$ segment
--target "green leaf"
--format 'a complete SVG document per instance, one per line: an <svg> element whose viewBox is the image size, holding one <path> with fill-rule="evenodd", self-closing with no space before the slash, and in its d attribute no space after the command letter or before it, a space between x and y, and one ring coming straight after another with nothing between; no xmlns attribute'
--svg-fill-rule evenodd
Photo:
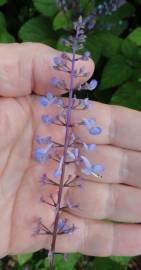
<svg viewBox="0 0 141 270"><path fill-rule="evenodd" d="M65 16L63 11L60 11L55 17L53 21L53 26L54 30L64 29L67 28L68 21L66 16Z"/></svg>
<svg viewBox="0 0 141 270"><path fill-rule="evenodd" d="M91 56L96 64L99 60L102 54L102 44L100 42L99 37L98 39L97 35L90 35L92 36L88 36L88 37L85 44L86 50L87 50L91 52Z"/></svg>
<svg viewBox="0 0 141 270"><path fill-rule="evenodd" d="M32 258L32 254L30 253L28 254L20 254L16 256L17 262L20 263L18 264L22 266L23 265L27 262Z"/></svg>
<svg viewBox="0 0 141 270"><path fill-rule="evenodd" d="M104 258L100 257L102 258L96 258L94 261L92 270L94 269L97 270L125 270L125 268L119 264L113 261L108 258Z"/></svg>
<svg viewBox="0 0 141 270"><path fill-rule="evenodd" d="M110 256L109 258L114 261L124 266L127 266L132 257L126 256Z"/></svg>
<svg viewBox="0 0 141 270"><path fill-rule="evenodd" d="M141 80L141 67L137 67L139 68L134 69L132 76L132 80L135 82L140 82Z"/></svg>
<svg viewBox="0 0 141 270"><path fill-rule="evenodd" d="M128 26L128 22L125 20L121 19L118 13L116 12L114 12L114 13L109 16L110 15L104 16L100 16L102 17L97 18L97 22L96 24L95 31L99 32L101 31L103 32L105 30L108 32L112 33L116 35L119 35L123 33Z"/></svg>
<svg viewBox="0 0 141 270"><path fill-rule="evenodd" d="M110 59L106 66L105 65L104 70L102 76L100 87L100 89L104 90L109 88L118 86L124 82L129 79L132 73L132 68L126 63L126 59L125 57L121 55L117 55Z"/></svg>
<svg viewBox="0 0 141 270"><path fill-rule="evenodd" d="M55 255L55 270L75 270L75 266L77 262L80 257L80 255L78 254L70 254L68 260L69 261L64 262L64 260L63 255ZM46 260L44 265L45 269L48 269L48 260Z"/></svg>
<svg viewBox="0 0 141 270"><path fill-rule="evenodd" d="M141 0L135 0L136 3L141 4Z"/></svg>
<svg viewBox="0 0 141 270"><path fill-rule="evenodd" d="M36 17L35 17L26 22L21 28L19 32L19 37L20 37L22 41L31 42L41 42L47 44L51 46L55 46L56 42L56 37L53 33L50 23L47 18L40 16Z"/></svg>
<svg viewBox="0 0 141 270"><path fill-rule="evenodd" d="M1 32L0 30L0 43L14 43L15 42L15 38L10 34L6 31Z"/></svg>
<svg viewBox="0 0 141 270"><path fill-rule="evenodd" d="M7 0L0 0L0 6L1 6L7 3L9 1Z"/></svg>
<svg viewBox="0 0 141 270"><path fill-rule="evenodd" d="M133 5L130 3L126 3L120 7L117 12L118 13L120 18L123 19L123 18L127 18L131 17L135 15L135 9L134 5Z"/></svg>
<svg viewBox="0 0 141 270"><path fill-rule="evenodd" d="M98 35L97 34L97 38L99 38L99 41L102 45L102 55L107 57L109 58L119 53L120 52L121 42L122 44L122 39L116 36L111 33L104 33L106 32L102 33Z"/></svg>
<svg viewBox="0 0 141 270"><path fill-rule="evenodd" d="M63 255L60 255L56 256L55 263L56 263L56 267L55 270L74 270L75 265L77 262L80 256L81 255L75 254L71 254L67 262L64 262L64 260L62 256Z"/></svg>
<svg viewBox="0 0 141 270"><path fill-rule="evenodd" d="M49 17L53 17L56 13L58 9L57 10L56 0L33 0L34 5L37 10L43 15Z"/></svg>
<svg viewBox="0 0 141 270"><path fill-rule="evenodd" d="M137 46L141 46L141 27L137 27L131 34L129 34L128 38L135 43L136 43Z"/></svg>
<svg viewBox="0 0 141 270"><path fill-rule="evenodd" d="M135 62L135 64L137 63L141 63L140 50L134 42L132 42L129 38L125 38L127 39L123 40L121 50L122 48L122 51L125 57Z"/></svg>
<svg viewBox="0 0 141 270"><path fill-rule="evenodd" d="M1 11L0 14L0 31L2 31L6 29L6 20L4 15Z"/></svg>
<svg viewBox="0 0 141 270"><path fill-rule="evenodd" d="M79 0L79 4L81 12L83 12L82 15L84 13L89 15L94 7L93 1L85 0Z"/></svg>
<svg viewBox="0 0 141 270"><path fill-rule="evenodd" d="M114 95L113 95L110 103L113 104L124 106L138 110L140 110L141 112L141 83L133 82L132 83L128 82L127 82L118 89Z"/></svg>

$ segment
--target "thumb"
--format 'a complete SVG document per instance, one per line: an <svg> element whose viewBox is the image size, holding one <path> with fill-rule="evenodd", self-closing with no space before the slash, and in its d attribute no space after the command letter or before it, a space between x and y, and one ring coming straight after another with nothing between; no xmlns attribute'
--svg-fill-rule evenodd
<svg viewBox="0 0 141 270"><path fill-rule="evenodd" d="M61 72L53 69L53 61L54 57L61 53L56 50L46 45L35 43L25 43L19 44L1 44L0 47L0 96L9 97L15 97L24 96L29 94L33 92L37 94L42 95L49 91L56 93L58 93L59 90L51 85L51 78L55 76L66 81L67 85L69 84L69 74L65 72ZM78 81L82 84L90 78L93 72L94 68L94 64L91 59L85 62L86 71L90 74L86 77L80 77L76 79L75 83L78 83ZM76 62L76 69L80 68L84 63L80 60Z"/></svg>

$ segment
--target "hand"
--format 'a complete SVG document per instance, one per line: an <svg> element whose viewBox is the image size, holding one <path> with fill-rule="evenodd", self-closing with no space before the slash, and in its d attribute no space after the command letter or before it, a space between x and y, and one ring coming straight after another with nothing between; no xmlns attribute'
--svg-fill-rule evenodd
<svg viewBox="0 0 141 270"><path fill-rule="evenodd" d="M52 66L53 57L57 55L58 52L44 45L28 43L26 44L0 45L0 68L1 72L0 81L0 104L0 123L1 127L0 132L0 212L1 216L0 231L1 246L0 247L0 256L34 251L43 248L49 249L50 245L50 238L47 236L33 236L32 234L36 225L36 218L42 217L44 224L50 228L54 219L54 212L52 207L40 202L41 193L46 199L51 191L55 193L56 189L48 186L42 187L39 182L40 177L45 171L51 176L53 169L57 166L55 160L49 165L39 165L33 158L33 153L36 146L34 140L36 135L51 135L59 142L63 142L64 138L64 128L53 125L46 129L41 122L41 116L45 111L40 107L38 95L43 95L49 90L55 93L59 90L50 87L50 80L54 73ZM116 255L136 255L141 253L141 225L132 223L141 223L141 213L140 209L141 203L141 185L140 181L141 173L140 168L141 152L141 113L136 111L116 106L110 106L94 102L92 108L82 114L77 112L72 114L72 121L80 120L85 117L95 116L98 124L103 130L102 134L94 138L88 134L84 127L81 126L74 131L86 142L95 142L98 144L95 153L90 153L80 150L94 163L100 163L104 165L105 169L102 180L94 177L85 177L82 182L82 188L68 189L64 193L64 203L68 195L73 204L80 203L80 209L75 209L68 212L64 212L63 216L67 218L70 224L74 223L78 229L70 236L65 236L58 237L56 248L56 252L80 252L84 254L101 256ZM67 173L81 174L81 171L69 165ZM93 62L87 62L89 72L92 74L93 70ZM60 76L68 82L68 75L55 72ZM49 113L54 115L55 111L51 108L49 108ZM33 89L36 95L31 95ZM129 224L123 224L124 221ZM77 66L81 66L80 62Z"/></svg>

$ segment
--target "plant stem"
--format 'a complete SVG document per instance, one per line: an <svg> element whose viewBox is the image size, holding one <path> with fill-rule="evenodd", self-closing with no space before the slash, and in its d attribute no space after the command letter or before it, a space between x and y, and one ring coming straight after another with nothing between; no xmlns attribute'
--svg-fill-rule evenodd
<svg viewBox="0 0 141 270"><path fill-rule="evenodd" d="M50 266L50 269L53 270L54 266L54 257L55 247L57 235L58 224L59 220L61 203L63 189L65 170L66 164L67 152L69 141L69 134L71 119L71 112L72 102L74 87L74 78L75 62L76 48L79 30L78 28L77 30L73 45L72 62L70 78L69 99L68 97L68 101L67 115L66 124L66 128L65 141L63 155L63 162L61 175L59 187L57 203L56 214L55 218L53 234L52 239L51 248L52 258Z"/></svg>

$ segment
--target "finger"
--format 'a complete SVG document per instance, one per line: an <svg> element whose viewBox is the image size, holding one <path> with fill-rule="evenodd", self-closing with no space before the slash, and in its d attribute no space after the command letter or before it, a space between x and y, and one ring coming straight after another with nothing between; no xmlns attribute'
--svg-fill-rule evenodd
<svg viewBox="0 0 141 270"><path fill-rule="evenodd" d="M116 184L112 184L94 183L84 180L86 181L82 181L82 188L77 188L69 189L66 195L66 200L69 200L73 207L79 203L80 207L70 209L69 211L74 214L84 218L97 219L106 219L121 222L132 222L136 223L141 222L141 214L140 210L141 202L141 189L136 188L124 185Z"/></svg>
<svg viewBox="0 0 141 270"><path fill-rule="evenodd" d="M83 141L91 143L94 142L100 144L109 144L117 146L124 148L131 149L138 151L141 151L141 112L126 108L118 106L106 105L95 102L92 103L92 107L87 110L78 110L72 112L72 122L77 123L81 122L83 118L96 118L96 126L101 127L103 132L97 136L90 135L86 127L82 125L78 126L74 128L74 132L80 136Z"/></svg>
<svg viewBox="0 0 141 270"><path fill-rule="evenodd" d="M7 97L15 97L24 96L29 94L33 91L38 94L43 95L48 91L52 91L58 94L59 90L54 88L51 84L51 78L54 76L59 76L59 79L65 80L68 86L69 82L69 74L67 73L54 70L53 65L53 61L54 57L60 55L60 52L48 46L42 44L36 43L24 43L20 44L0 44L0 68L1 72L0 79L0 95ZM92 60L90 60L85 62L86 71L89 72L89 76L77 79L75 83L87 81L92 74L94 69L94 65ZM81 61L77 61L76 65L76 69L85 64Z"/></svg>
<svg viewBox="0 0 141 270"><path fill-rule="evenodd" d="M75 224L77 228L75 232L71 235L65 235L57 238L56 249L57 252L69 253L70 252L78 252L82 253L86 255L97 256L109 256L113 255L120 256L133 256L137 255L141 253L141 226L137 225L119 224L101 221L102 222L96 221L91 221L87 219L80 219L76 217L68 215L68 221ZM46 247L46 244L43 245Z"/></svg>
<svg viewBox="0 0 141 270"><path fill-rule="evenodd" d="M95 151L86 151L83 146L81 150L81 154L86 157L87 157L91 164L101 164L104 166L104 170L102 174L102 178L101 179L97 178L93 175L89 175L89 176L83 174L81 171L84 167L84 165L81 166L78 171L78 174L82 175L83 178L89 178L89 180L107 183L122 183L130 185L137 187L141 187L141 172L140 168L141 160L141 153L136 151L128 150L121 148L116 147L109 145L97 145Z"/></svg>
<svg viewBox="0 0 141 270"><path fill-rule="evenodd" d="M140 167L140 162L141 156L140 152L128 150L110 145L102 145L101 141L101 145L97 144L95 152L86 151L83 147L81 150L81 154L85 156L89 159L92 164L101 164L105 167L102 177L102 182L115 183L124 183L135 186L141 186L140 182L139 180L141 176ZM44 125L41 121L41 116L46 113L50 115L57 114L60 109L55 106L51 106L45 109L39 104L39 98L32 96L32 99L30 99L33 115L34 120L33 122L36 135L47 136L52 136L53 140L57 140L57 142L63 143L65 135L65 127L61 126L49 125ZM78 134L81 139L87 143L91 142L95 142L96 139L100 141L100 136L103 136L102 142L106 136L106 126L103 129L103 134L96 137L91 136L84 127L80 126L74 129L77 134ZM106 109L109 106L97 103L95 104L101 107L102 115L106 116ZM93 176L89 176L89 180L94 181L98 179ZM105 107L105 111L102 111L103 105ZM103 125L106 124L106 118L104 122L103 120ZM78 118L78 111L75 117ZM78 172L81 173L81 168ZM99 116L98 112L97 114L98 118ZM123 136L121 140L124 140ZM82 176L85 177L85 175Z"/></svg>
<svg viewBox="0 0 141 270"><path fill-rule="evenodd" d="M75 224L76 228L73 234L58 236L56 246L56 252L80 252L84 254L96 256L123 255L136 255L141 253L141 226L139 225L114 224L109 222L90 220L77 217L70 214L64 213L61 218L68 218L68 225ZM22 183L16 198L16 203L14 207L13 216L14 224L12 224L11 237L9 244L8 254L14 254L35 251L41 248L50 249L51 241L51 236L41 235L32 236L33 230L37 225L35 220L39 217L42 217L43 224L50 229L52 228L52 224L55 216L55 212L45 204L39 203L40 189L38 183L37 185L31 171L30 170L25 174L26 179ZM28 207L23 207L23 200L24 201L24 205Z"/></svg>

